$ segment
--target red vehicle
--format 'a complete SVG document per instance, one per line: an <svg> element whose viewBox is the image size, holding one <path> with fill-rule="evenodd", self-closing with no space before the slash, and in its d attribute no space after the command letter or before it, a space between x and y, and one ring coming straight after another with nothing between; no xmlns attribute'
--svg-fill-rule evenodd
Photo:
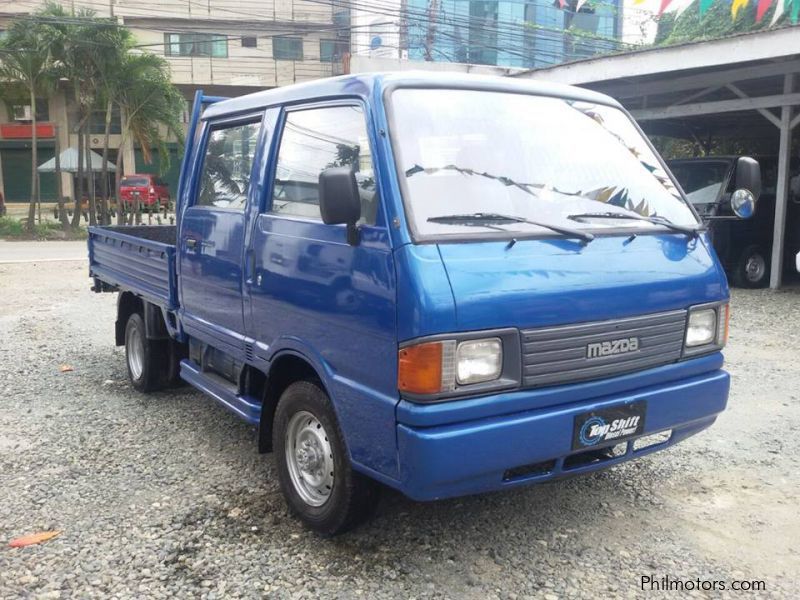
<svg viewBox="0 0 800 600"><path fill-rule="evenodd" d="M157 212L161 210L169 210L171 206L171 199L168 185L160 177L150 174L131 174L123 177L120 183L120 195L121 201L126 211L134 210L136 203L136 198L138 195L140 211Z"/></svg>

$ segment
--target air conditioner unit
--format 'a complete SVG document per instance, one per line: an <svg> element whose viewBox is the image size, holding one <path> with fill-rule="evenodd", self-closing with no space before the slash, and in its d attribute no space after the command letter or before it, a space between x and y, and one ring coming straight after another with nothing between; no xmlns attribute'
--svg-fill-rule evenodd
<svg viewBox="0 0 800 600"><path fill-rule="evenodd" d="M18 105L13 107L13 119L16 121L32 121L32 109L31 105Z"/></svg>

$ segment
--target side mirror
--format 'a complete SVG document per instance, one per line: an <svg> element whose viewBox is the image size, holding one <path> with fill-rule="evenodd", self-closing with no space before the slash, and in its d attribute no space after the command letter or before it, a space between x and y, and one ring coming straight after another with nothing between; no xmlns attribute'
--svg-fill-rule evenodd
<svg viewBox="0 0 800 600"><path fill-rule="evenodd" d="M730 203L731 209L738 218L749 218L755 213L755 206L761 192L761 172L759 164L755 159L748 157L740 157L737 162L735 176L735 189L731 196Z"/></svg>
<svg viewBox="0 0 800 600"><path fill-rule="evenodd" d="M352 166L328 168L319 174L319 192L320 208L322 219L325 224L345 224L347 228L347 240L350 245L358 245L358 231L356 225L361 216L361 203L358 186Z"/></svg>

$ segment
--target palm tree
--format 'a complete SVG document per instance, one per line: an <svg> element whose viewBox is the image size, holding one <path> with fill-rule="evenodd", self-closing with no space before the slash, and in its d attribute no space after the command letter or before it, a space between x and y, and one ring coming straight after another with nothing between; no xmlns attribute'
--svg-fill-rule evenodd
<svg viewBox="0 0 800 600"><path fill-rule="evenodd" d="M131 33L111 19L96 18L92 11L83 9L77 12L68 12L58 4L50 3L42 10L14 21L0 47L0 78L20 83L31 97L31 105L35 106L35 96L60 78L68 82L78 115L74 131L77 135L77 186L72 227L78 228L82 214L81 205L84 192L84 169L89 150L87 132L93 110L99 106L105 111L103 158L103 180L107 182L110 128L114 107L118 107L124 123L120 148L131 142L141 148L145 162L150 162L154 148L160 152L162 170L169 166L169 157L166 141L169 137L184 142L181 115L185 107L185 100L170 81L168 64L163 58L153 54L135 52ZM29 224L32 228L38 188L35 128L36 123L34 114L34 153L32 173L32 193ZM101 221L107 222L107 183L103 183ZM90 223L94 225L96 219L94 185L90 189ZM125 167L120 155L120 167Z"/></svg>
<svg viewBox="0 0 800 600"><path fill-rule="evenodd" d="M31 19L45 27L58 75L68 81L73 93L73 100L78 110L78 120L75 130L77 137L77 189L75 193L75 210L73 214L72 227L77 229L80 223L82 202L84 193L84 163L89 162L85 156L87 127L97 96L97 72L95 54L106 50L97 40L99 30L104 27L118 27L115 23L106 19L96 19L94 11L83 9L74 13L67 12L62 6L50 2L44 9L34 14ZM95 210L93 197L90 197L90 223L95 225Z"/></svg>
<svg viewBox="0 0 800 600"><path fill-rule="evenodd" d="M108 183L110 134L114 109L122 90L129 84L125 79L125 65L128 53L131 52L134 42L133 36L127 28L117 26L100 28L95 40L102 51L95 53L95 63L100 103L104 110L104 130L102 156L101 222L105 224L109 223L109 208L108 203L110 191Z"/></svg>
<svg viewBox="0 0 800 600"><path fill-rule="evenodd" d="M153 149L157 149L161 158L160 164L162 171L167 170L169 163L169 153L166 141L171 137L177 139L181 146L183 142L183 128L181 120L182 113L185 108L185 99L171 82L169 76L168 63L161 57L151 53L127 53L120 71L120 78L125 84L120 88L117 100L123 119L123 127L120 148L124 147L127 142L134 142L141 150L145 162L151 162ZM116 167L118 172L125 173L132 165L125 164L121 153ZM134 205L134 213L137 224L141 218L139 205ZM120 209L119 222L124 223L124 215Z"/></svg>
<svg viewBox="0 0 800 600"><path fill-rule="evenodd" d="M55 80L54 75L52 50L49 39L41 27L27 19L20 19L12 23L5 37L0 43L0 79L15 84L24 89L31 108L31 193L28 213L27 230L33 230L37 204L40 200L39 180L37 170L38 162L38 140L36 106L36 96L47 94L52 87Z"/></svg>

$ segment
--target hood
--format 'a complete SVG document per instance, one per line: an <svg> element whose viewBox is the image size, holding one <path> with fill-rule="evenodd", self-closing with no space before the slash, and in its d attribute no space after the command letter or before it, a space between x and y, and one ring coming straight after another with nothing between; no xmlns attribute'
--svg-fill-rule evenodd
<svg viewBox="0 0 800 600"><path fill-rule="evenodd" d="M512 326L524 328L603 320L677 309L727 298L729 294L726 279L714 256L707 238L689 238L685 234L651 235L598 237L587 245L563 239L520 240L513 244L501 241L451 244L439 244L438 249L454 296L455 318L460 331Z"/></svg>

